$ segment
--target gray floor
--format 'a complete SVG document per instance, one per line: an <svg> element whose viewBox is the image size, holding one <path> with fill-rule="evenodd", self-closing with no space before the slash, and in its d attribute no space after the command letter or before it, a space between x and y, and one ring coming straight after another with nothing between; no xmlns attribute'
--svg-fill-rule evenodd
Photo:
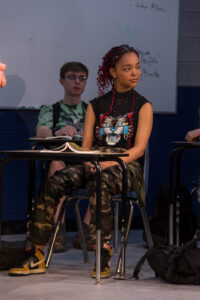
<svg viewBox="0 0 200 300"><path fill-rule="evenodd" d="M170 299L192 300L199 299L200 295L200 286L189 286L168 284L159 279L154 277L154 274L147 263L145 263L140 274L140 280L127 279L122 281L116 280L112 277L101 281L101 286L96 286L95 281L90 275L94 260L94 254L89 251L89 258L90 260L88 264L84 264L81 250L72 249L72 241L73 233L67 233L68 244L67 251L62 254L53 254L50 266L46 274L40 275L34 275L22 277L11 277L7 275L7 271L0 271L0 300L9 299L18 299L22 300L27 299L31 300L40 299L76 299L74 300L85 299L92 300L123 299L127 300L132 299L142 300L147 299L157 300ZM126 263L127 277L131 277L134 265L146 250L142 238L141 231L131 231L129 242L127 249L127 256ZM114 253L112 259L112 274L114 275L118 254ZM2 239L11 240L23 239L23 236L7 236Z"/></svg>

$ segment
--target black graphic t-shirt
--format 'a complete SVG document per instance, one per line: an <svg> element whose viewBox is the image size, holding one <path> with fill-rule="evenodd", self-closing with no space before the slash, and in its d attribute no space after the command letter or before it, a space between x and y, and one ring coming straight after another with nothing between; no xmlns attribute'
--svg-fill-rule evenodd
<svg viewBox="0 0 200 300"><path fill-rule="evenodd" d="M94 99L90 102L96 117L94 137L94 147L118 147L128 149L134 146L135 137L137 129L138 119L139 112L142 106L146 103L150 103L147 99L139 94L135 90L131 89L130 91L126 92L120 93L116 91L111 91L100 97Z"/></svg>

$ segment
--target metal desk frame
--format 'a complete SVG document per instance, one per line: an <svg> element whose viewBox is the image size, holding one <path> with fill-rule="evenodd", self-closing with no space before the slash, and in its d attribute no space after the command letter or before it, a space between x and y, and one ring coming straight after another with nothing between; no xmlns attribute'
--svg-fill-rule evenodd
<svg viewBox="0 0 200 300"><path fill-rule="evenodd" d="M53 137L45 138L32 137L28 139L29 142L33 144L31 150L38 150L41 146L43 150L46 147L48 149L53 146L58 147L62 145L67 142L73 142L81 146L82 140L78 139L70 139L64 136L63 137L62 139L61 137L57 138ZM36 185L35 174L36 176L35 170L36 166L35 165L35 161L31 160L29 162L29 170L28 193L28 199L27 220L27 239L29 235L29 227L32 210L33 207L35 202L35 183ZM88 257L86 260L87 261Z"/></svg>
<svg viewBox="0 0 200 300"><path fill-rule="evenodd" d="M101 214L99 213L101 210L101 170L99 162L104 161L115 161L121 165L123 170L123 183L122 194L123 198L122 211L122 233L125 232L126 205L127 201L127 171L125 163L118 157L128 156L128 154L118 153L107 153L93 154L95 153L87 154L82 154L71 152L62 152L60 153L46 152L38 150L7 150L3 151L0 151L0 154L6 155L0 162L0 237L1 239L2 227L2 194L3 186L2 182L3 178L2 171L3 171L3 167L8 161L13 160L28 160L32 161L39 160L69 160L70 162L74 159L83 162L90 161L95 165L97 173L96 180L97 180L96 189L97 196L96 219L96 284L99 285L101 284L100 272L101 260L100 252L101 248ZM126 259L123 256L122 260ZM122 235L122 240L124 238Z"/></svg>
<svg viewBox="0 0 200 300"><path fill-rule="evenodd" d="M170 155L170 160L169 181L170 194L169 215L169 245L173 245L174 243L174 224L176 229L176 235L175 242L178 247L180 243L179 230L180 232L180 209L179 204L180 204L177 198L176 197L174 188L174 181L176 186L178 190L179 189L181 182L181 155L185 150L192 149L199 149L200 151L200 142L192 142L177 141L170 143L173 145L177 147L172 150L172 151ZM176 170L176 179L174 179L174 174ZM174 223L174 211L175 213L175 224ZM175 163L175 159L176 161L176 166Z"/></svg>

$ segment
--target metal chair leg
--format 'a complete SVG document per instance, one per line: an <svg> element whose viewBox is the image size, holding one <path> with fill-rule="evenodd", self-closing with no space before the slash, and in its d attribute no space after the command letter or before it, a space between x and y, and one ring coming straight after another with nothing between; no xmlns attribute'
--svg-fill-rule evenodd
<svg viewBox="0 0 200 300"><path fill-rule="evenodd" d="M64 200L60 210L58 218L56 223L54 226L54 228L52 236L50 240L48 249L46 257L46 268L50 267L49 266L52 255L53 249L58 231L67 205L72 199L75 199L75 213L77 224L79 234L81 243L81 247L83 252L84 260L85 263L88 263L89 259L88 260L88 255L86 243L83 230L82 224L79 207L79 203L80 199L76 198L75 197L70 195ZM84 196L80 198L82 199L85 197Z"/></svg>
<svg viewBox="0 0 200 300"><path fill-rule="evenodd" d="M153 241L151 233L149 224L148 219L146 212L145 207L141 207L140 209L141 211L144 227L146 237L148 246L150 247L148 248L152 248L153 246Z"/></svg>
<svg viewBox="0 0 200 300"><path fill-rule="evenodd" d="M119 218L119 201L117 198L114 202L114 252L117 253L118 251L118 236L119 232L118 234Z"/></svg>
<svg viewBox="0 0 200 300"><path fill-rule="evenodd" d="M80 239L81 247L83 252L84 262L87 263L89 262L88 254L85 238L83 230L82 222L79 208L79 203L80 199L75 199L75 213L77 225Z"/></svg>
<svg viewBox="0 0 200 300"><path fill-rule="evenodd" d="M134 202L133 200L129 200L130 209L129 214L124 240L122 236L121 244L121 248L119 256L118 263L116 271L115 279L125 279L125 256L126 246L128 241L128 237L130 230L132 217L133 215ZM145 207L141 207L139 206L141 213L143 221L145 234L146 234L147 243L150 249L151 248L153 247L153 241L149 225L148 218L146 212Z"/></svg>
<svg viewBox="0 0 200 300"><path fill-rule="evenodd" d="M47 269L49 266L52 255L53 249L55 242L56 238L60 225L62 219L64 214L65 208L67 204L71 199L71 197L67 197L64 201L61 207L58 217L56 224L55 222L53 233L49 243L49 245L46 257L46 261L45 263Z"/></svg>
<svg viewBox="0 0 200 300"><path fill-rule="evenodd" d="M59 221L56 226L52 237L50 241L47 253L46 259L45 262L46 260L45 265L47 269L49 266L52 255L53 249L57 235L60 225L60 221Z"/></svg>
<svg viewBox="0 0 200 300"><path fill-rule="evenodd" d="M125 253L126 247L128 240L128 236L130 231L131 223L133 215L133 211L134 205L133 207L133 203L130 199L129 204L130 208L129 209L129 214L126 229L125 233L122 232L121 235L121 248L120 252L117 266L116 271L115 279L125 279Z"/></svg>

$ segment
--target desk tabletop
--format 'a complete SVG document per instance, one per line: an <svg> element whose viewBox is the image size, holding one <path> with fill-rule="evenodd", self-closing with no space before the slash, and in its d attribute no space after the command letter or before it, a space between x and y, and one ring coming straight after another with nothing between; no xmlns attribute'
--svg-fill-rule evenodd
<svg viewBox="0 0 200 300"><path fill-rule="evenodd" d="M80 144L82 141L82 137L80 136L75 136L72 138L71 138L67 136L62 136L58 137L52 137L44 138L32 137L28 139L29 141L34 143L37 144L51 146L56 145L60 145L66 142L74 142L78 144Z"/></svg>
<svg viewBox="0 0 200 300"><path fill-rule="evenodd" d="M185 148L200 148L200 142L194 142L178 141L174 141L169 144Z"/></svg>
<svg viewBox="0 0 200 300"><path fill-rule="evenodd" d="M126 153L104 153L106 152L99 153L95 153L91 152L91 153L86 152L88 153L62 152L56 152L56 153L52 151L51 152L38 150L2 150L0 153L6 155L6 156L15 159L31 159L35 160L39 159L50 160L54 159L61 160L66 160L75 159L79 159L83 161L92 160L111 160L120 157L124 157L129 155Z"/></svg>

